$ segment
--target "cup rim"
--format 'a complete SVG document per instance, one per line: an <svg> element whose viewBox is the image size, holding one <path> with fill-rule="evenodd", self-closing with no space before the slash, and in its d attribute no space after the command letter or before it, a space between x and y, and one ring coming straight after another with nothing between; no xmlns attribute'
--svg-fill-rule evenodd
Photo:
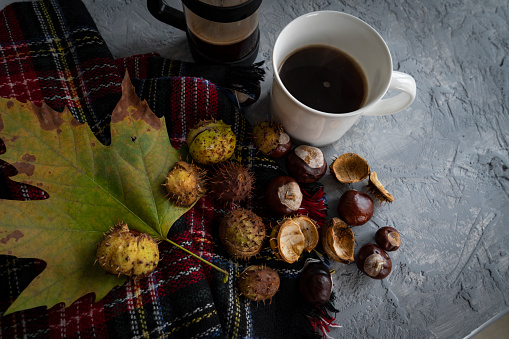
<svg viewBox="0 0 509 339"><path fill-rule="evenodd" d="M301 20L307 17L319 15L337 15L350 17L353 20L361 23L370 29L385 48L389 59L391 72L392 74L393 67L392 58L388 47L385 41L377 31L370 25L361 19L353 15L343 12L331 10L321 10L307 13L295 18L287 24L279 33L274 44L272 55L272 59L273 73L283 91L299 106L314 114L320 115L326 117L336 116L347 117L361 114L373 106L385 95L390 85L390 78L386 83L383 91L372 100L372 102L359 108L355 111L343 113L324 112L313 108L302 103L292 95L284 85L280 77L278 68L280 67L276 63L274 55L280 36L287 30L291 24L298 20Z"/></svg>

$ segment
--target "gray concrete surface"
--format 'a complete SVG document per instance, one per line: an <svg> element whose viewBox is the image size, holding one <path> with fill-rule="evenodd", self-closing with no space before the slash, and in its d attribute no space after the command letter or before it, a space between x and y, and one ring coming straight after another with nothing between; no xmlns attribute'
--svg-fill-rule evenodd
<svg viewBox="0 0 509 339"><path fill-rule="evenodd" d="M261 44L258 60L264 60L267 73L260 100L246 111L250 121L267 116L272 72L271 65L272 46L280 30L295 17L316 10L338 10L357 16L372 25L386 41L393 57L394 69L411 74L417 81L417 97L411 107L395 115L383 117L364 117L337 143L323 148L328 161L345 152L354 152L365 158L395 199L391 205L376 206L374 217L365 225L354 228L357 249L365 243L374 241L374 233L381 226L392 226L401 231L403 244L399 251L391 253L393 271L387 279L380 281L370 279L359 273L355 265L335 264L334 283L339 296L337 322L343 326L329 333L334 338L465 338L486 322L509 309L509 2L505 0L420 0L406 1L392 0L320 1L302 0L264 0L260 12ZM144 0L84 0L115 57L155 51L166 57L191 60L184 33L153 19L146 9ZM362 188L363 184L342 185L327 177L324 181L332 216L336 215L335 207L342 192L351 188Z"/></svg>

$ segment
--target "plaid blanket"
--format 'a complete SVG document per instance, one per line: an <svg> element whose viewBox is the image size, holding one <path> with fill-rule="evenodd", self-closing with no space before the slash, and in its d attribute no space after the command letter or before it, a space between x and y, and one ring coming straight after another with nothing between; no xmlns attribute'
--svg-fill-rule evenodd
<svg viewBox="0 0 509 339"><path fill-rule="evenodd" d="M41 337L83 338L94 337L133 338L137 337L176 338L312 338L318 335L315 328L326 329L332 320L333 306L331 302L322 307L309 307L298 298L298 277L304 261L290 265L277 261L266 245L260 256L245 262L235 263L218 242L216 232L219 221L228 209L205 196L170 229L169 238L228 271L231 279L224 284L220 274L183 252L164 243L160 244L161 260L156 271L147 278L137 281L132 280L114 289L103 300L95 301L93 295L85 295L71 305L58 304L50 308L39 307L0 317L0 338ZM85 6L78 0L45 0L11 4L0 12L0 96L25 102L29 100L38 105L44 103L61 112L66 105L77 120L87 123L101 142L109 144L109 118L121 95L121 82L124 72L128 71L138 94L158 116L165 116L172 145L176 148L183 146L188 129L201 119L218 118L231 125L240 140L234 157L253 170L259 187L285 172L275 161L259 156L250 137L251 127L242 114L242 110L225 87L250 92L260 79L260 73L245 84L241 83L246 71L204 66L166 59L154 54L136 56L114 60ZM4 312L29 283L44 269L45 263L41 260L0 255L0 312ZM261 262L277 269L281 278L280 290L269 304L250 303L239 295L235 287L236 275L249 265ZM47 198L45 191L15 181L16 169L0 160L0 199L30 200ZM326 215L326 201L321 185L308 185L304 187L305 198L300 213L307 213L322 225ZM257 191L252 198L243 204L263 217L268 226L275 221L266 211L262 192ZM0 141L0 154L6 151L4 144Z"/></svg>

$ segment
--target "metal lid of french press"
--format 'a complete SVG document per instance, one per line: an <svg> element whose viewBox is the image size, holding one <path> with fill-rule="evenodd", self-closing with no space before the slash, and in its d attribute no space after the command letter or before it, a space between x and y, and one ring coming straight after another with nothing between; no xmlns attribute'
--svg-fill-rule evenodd
<svg viewBox="0 0 509 339"><path fill-rule="evenodd" d="M190 10L197 15L203 18L211 21L224 23L241 21L252 15L258 9L262 2L262 0L249 0L244 3L238 5L226 7L221 7L215 6L196 0L182 0L182 3Z"/></svg>

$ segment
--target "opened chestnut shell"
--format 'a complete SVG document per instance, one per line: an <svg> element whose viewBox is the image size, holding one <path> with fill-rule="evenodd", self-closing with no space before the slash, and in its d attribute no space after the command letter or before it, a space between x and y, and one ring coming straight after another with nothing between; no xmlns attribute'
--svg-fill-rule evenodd
<svg viewBox="0 0 509 339"><path fill-rule="evenodd" d="M353 231L348 227L346 223L338 218L335 217L328 220L321 231L321 239L324 250L331 259L341 263L348 264L354 261L354 252L355 244Z"/></svg>
<svg viewBox="0 0 509 339"><path fill-rule="evenodd" d="M315 222L312 219L305 215L296 215L296 216L284 218L272 229L270 239L270 246L277 257L288 263L293 263L299 260L304 252L310 252L317 246L319 239L318 229Z"/></svg>
<svg viewBox="0 0 509 339"><path fill-rule="evenodd" d="M376 172L371 172L368 183L366 187L369 193L371 194L382 203L392 203L394 200L394 196L387 191L381 183L377 176Z"/></svg>
<svg viewBox="0 0 509 339"><path fill-rule="evenodd" d="M354 153L345 153L338 157L333 162L330 166L330 172L339 182L344 183L355 183L360 181L364 179L369 175L370 171L369 165L365 159L358 155Z"/></svg>
<svg viewBox="0 0 509 339"><path fill-rule="evenodd" d="M330 299L333 285L331 275L326 265L317 261L308 263L304 268L299 279L299 291L304 301L309 304L314 305L321 305L326 303Z"/></svg>
<svg viewBox="0 0 509 339"><path fill-rule="evenodd" d="M374 203L372 199L369 195L360 192L356 190L347 190L340 198L337 207L337 211L341 219L351 226L357 226L362 225L369 221L373 215L374 211Z"/></svg>

